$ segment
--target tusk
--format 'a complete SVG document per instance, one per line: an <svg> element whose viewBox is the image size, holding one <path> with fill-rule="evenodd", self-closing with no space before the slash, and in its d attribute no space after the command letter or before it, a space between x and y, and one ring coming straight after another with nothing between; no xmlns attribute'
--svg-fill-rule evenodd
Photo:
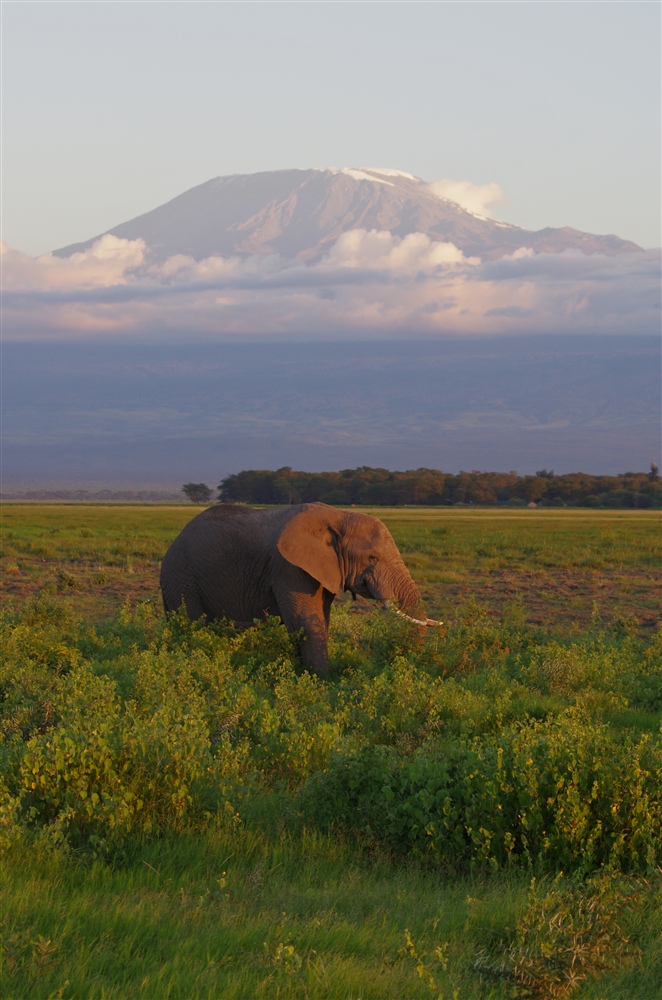
<svg viewBox="0 0 662 1000"><path fill-rule="evenodd" d="M431 619L426 617L426 619L417 619L407 614L391 604L384 603L384 607L389 611L394 613L408 621L415 624L428 627L433 626L442 626L444 622Z"/></svg>

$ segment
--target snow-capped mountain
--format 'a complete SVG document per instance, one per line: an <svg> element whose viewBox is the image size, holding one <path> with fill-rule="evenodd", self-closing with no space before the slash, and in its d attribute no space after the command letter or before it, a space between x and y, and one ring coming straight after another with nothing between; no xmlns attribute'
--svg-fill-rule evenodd
<svg viewBox="0 0 662 1000"><path fill-rule="evenodd" d="M386 230L400 239L412 233L423 233L434 241L452 243L467 257L496 259L524 247L549 254L569 249L612 255L640 250L637 245L613 235L593 235L570 228L547 228L534 232L473 213L447 197L440 196L438 186L397 170L366 168L329 168L284 170L217 177L187 191L163 205L107 231L127 240L144 239L151 259L160 262L180 253L198 260L212 256L245 257L278 254L284 259L319 262L343 233L352 230ZM103 233L86 241L59 249L56 254L64 257L89 248Z"/></svg>

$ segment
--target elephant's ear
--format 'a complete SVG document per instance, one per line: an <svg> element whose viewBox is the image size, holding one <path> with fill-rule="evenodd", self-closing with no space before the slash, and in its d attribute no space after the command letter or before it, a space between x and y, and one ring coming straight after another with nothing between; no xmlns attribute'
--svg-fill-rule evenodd
<svg viewBox="0 0 662 1000"><path fill-rule="evenodd" d="M294 516L286 525L281 534L277 544L278 550L287 561L305 571L320 583L325 589L339 597L344 591L344 580L341 573L337 550L337 534L334 528L333 508L313 507Z"/></svg>

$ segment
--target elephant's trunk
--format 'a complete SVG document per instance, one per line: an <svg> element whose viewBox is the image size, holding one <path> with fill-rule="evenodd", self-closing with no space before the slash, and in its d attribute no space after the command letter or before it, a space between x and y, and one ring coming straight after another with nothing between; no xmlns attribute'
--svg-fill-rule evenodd
<svg viewBox="0 0 662 1000"><path fill-rule="evenodd" d="M392 601L404 612L408 612L422 604L422 598L420 593L403 562L398 566L396 566L395 571L383 580L382 593L378 596L383 600Z"/></svg>
<svg viewBox="0 0 662 1000"><path fill-rule="evenodd" d="M419 626L439 626L444 623L427 617L420 592L405 568L406 575L401 579L395 589L393 599L384 601L384 606L405 619ZM416 609L423 612L424 617L416 617L408 613L409 609Z"/></svg>

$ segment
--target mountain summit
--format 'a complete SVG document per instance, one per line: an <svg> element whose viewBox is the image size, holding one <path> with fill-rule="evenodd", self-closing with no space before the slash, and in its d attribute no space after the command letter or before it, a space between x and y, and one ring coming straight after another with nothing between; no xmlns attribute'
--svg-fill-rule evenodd
<svg viewBox="0 0 662 1000"><path fill-rule="evenodd" d="M438 187L410 174L390 169L360 168L329 168L284 170L217 177L187 191L163 205L107 231L126 240L144 239L151 259L160 262L179 253L200 260L211 256L246 257L279 254L283 259L319 262L343 234L351 230L386 231L399 238L421 232L434 241L454 244L465 256L493 260L525 247L539 253L554 253L572 249L612 256L642 249L613 235L603 236L584 233L571 228L547 228L534 232L473 213L452 200L435 193ZM89 248L105 233L54 252L62 258Z"/></svg>

